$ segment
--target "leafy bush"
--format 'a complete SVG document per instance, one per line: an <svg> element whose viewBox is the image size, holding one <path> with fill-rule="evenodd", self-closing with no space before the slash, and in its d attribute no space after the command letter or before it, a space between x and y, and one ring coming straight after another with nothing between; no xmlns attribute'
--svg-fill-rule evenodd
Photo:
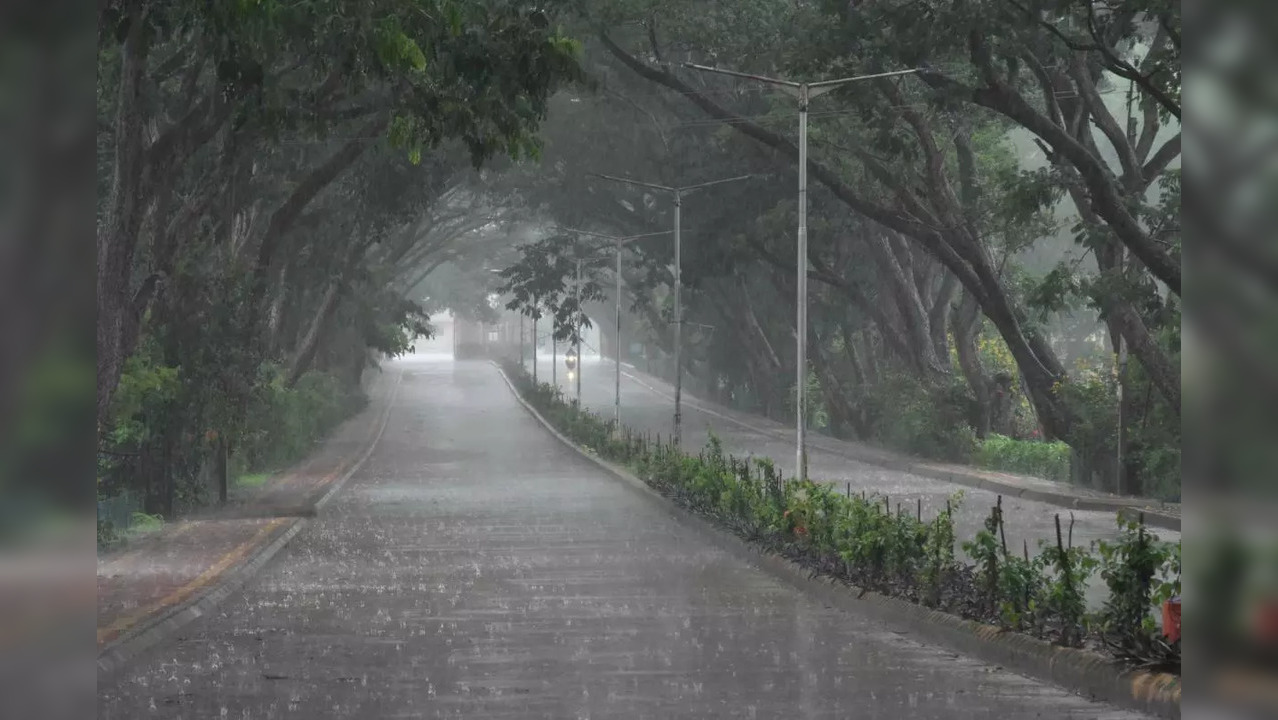
<svg viewBox="0 0 1278 720"><path fill-rule="evenodd" d="M163 517L157 514L150 514L139 511L132 511L127 519L119 524L110 519L99 518L97 529L97 545L99 549L109 549L120 544L151 533L161 530L165 524Z"/></svg>
<svg viewBox="0 0 1278 720"><path fill-rule="evenodd" d="M957 572L957 565L954 553L955 536L951 503L947 502L945 513L938 513L928 529L926 543L923 549L925 558L920 571L920 584L924 592L923 599L924 604L930 607L940 606L942 592Z"/></svg>
<svg viewBox="0 0 1278 720"><path fill-rule="evenodd" d="M150 440L158 429L153 417L160 414L164 405L177 399L180 389L179 368L164 366L159 358L159 352L153 343L144 343L136 353L128 358L112 399L110 429L106 440L110 446L131 446Z"/></svg>
<svg viewBox="0 0 1278 720"><path fill-rule="evenodd" d="M1179 546L1159 544L1143 528L1127 529L1116 547L1102 546L1100 566L1112 593L1104 617L1122 618L1123 625L1090 623L1082 590L1099 563L1087 547L1075 547L1062 536L1057 517L1057 543L1046 543L1033 558L1025 545L1021 557L1009 553L1004 539L1001 500L975 538L961 545L976 564L966 564L956 557L953 506L963 499L960 492L950 499L945 510L926 522L921 512L893 511L888 497L843 496L830 485L809 480L785 482L768 459L742 460L726 454L715 436L697 456L689 455L671 442L636 433L578 407L548 385L535 385L517 363L506 363L506 371L524 398L566 436L607 460L627 465L648 485L683 506L817 571L858 585L967 617L1029 633L1068 646L1080 646L1090 639L1103 641L1093 627L1110 627L1129 635L1136 624L1146 633L1153 625L1150 600L1177 591L1171 580L1130 582L1118 578L1143 578L1152 564L1161 568L1162 577L1179 576ZM1164 669L1179 669L1179 645L1164 654ZM1137 660L1133 652L1119 656Z"/></svg>
<svg viewBox="0 0 1278 720"><path fill-rule="evenodd" d="M1061 441L1050 442L1019 440L996 434L990 434L979 446L975 456L976 463L982 467L1034 476L1067 483L1070 478L1070 450L1068 445Z"/></svg>
<svg viewBox="0 0 1278 720"><path fill-rule="evenodd" d="M958 381L940 388L928 388L907 375L889 376L863 399L869 420L878 441L891 448L924 457L957 462L968 462L976 448L976 435L969 421L973 401L966 386Z"/></svg>
<svg viewBox="0 0 1278 720"><path fill-rule="evenodd" d="M164 520L161 516L149 514L142 512L134 512L130 525L129 534L133 536L155 532L163 528L164 524Z"/></svg>
<svg viewBox="0 0 1278 720"><path fill-rule="evenodd" d="M285 386L283 368L269 364L263 366L237 450L240 462L247 468L256 469L274 468L293 462L306 455L315 443L348 417L358 411L366 401L363 396L348 388L336 377L330 374L314 371L305 373L292 388Z"/></svg>
<svg viewBox="0 0 1278 720"><path fill-rule="evenodd" d="M1170 648L1159 636L1157 625L1150 613L1150 608L1179 593L1180 563L1178 547L1151 537L1142 524L1134 520L1120 522L1121 533L1119 540L1098 542L1100 575L1105 581L1109 594L1097 619L1098 630L1103 641L1122 656L1144 660L1169 654Z"/></svg>
<svg viewBox="0 0 1278 720"><path fill-rule="evenodd" d="M998 602L998 620L1004 626L1020 631L1039 626L1038 619L1039 604L1044 593L1045 571L1042 556L1030 557L1027 546L1023 546L1025 551L1021 557L1005 553L999 569Z"/></svg>
<svg viewBox="0 0 1278 720"><path fill-rule="evenodd" d="M1087 579L1096 568L1096 561L1085 548L1072 546L1072 517L1068 543L1063 540L1059 515L1055 516L1056 544L1044 543L1043 560L1052 573L1043 586L1042 601L1043 607L1055 622L1057 642L1063 646L1072 647L1081 646L1087 629L1087 617L1084 590Z"/></svg>

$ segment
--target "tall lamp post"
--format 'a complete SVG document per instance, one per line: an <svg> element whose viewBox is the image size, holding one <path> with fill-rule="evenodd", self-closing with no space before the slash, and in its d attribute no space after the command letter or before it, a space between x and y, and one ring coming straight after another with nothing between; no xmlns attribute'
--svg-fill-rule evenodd
<svg viewBox="0 0 1278 720"><path fill-rule="evenodd" d="M581 408L581 376L584 363L581 353L581 276L581 259L579 255L576 261L575 303L577 314L574 333L576 362L577 366L575 377L575 386L577 405Z"/></svg>
<svg viewBox="0 0 1278 720"><path fill-rule="evenodd" d="M807 126L809 101L842 85L859 81L918 73L918 68L814 82L797 82L683 62L683 67L767 83L798 99L799 122L798 197L796 323L796 478L801 481L807 478L806 436L807 344L807 275L808 261L807 238Z"/></svg>
<svg viewBox="0 0 1278 720"><path fill-rule="evenodd" d="M616 236L575 229L564 229L568 232L605 239L612 242L615 253L615 329L617 341L615 356L615 373L614 420L620 426L620 390L621 368L621 335L622 251L625 246L638 239L671 234L672 231L665 231L625 236ZM578 388L580 381L580 353L578 353ZM578 284L581 277L578 273ZM578 398L580 402L580 392Z"/></svg>
<svg viewBox="0 0 1278 720"><path fill-rule="evenodd" d="M675 334L674 338L675 380L674 441L677 446L681 441L681 394L682 378L681 355L682 316L681 293L681 208L683 195L699 189L721 184L749 179L752 175L746 175L677 187L644 182L626 178L593 173L596 177L640 187L664 191L671 193L674 205L674 314Z"/></svg>

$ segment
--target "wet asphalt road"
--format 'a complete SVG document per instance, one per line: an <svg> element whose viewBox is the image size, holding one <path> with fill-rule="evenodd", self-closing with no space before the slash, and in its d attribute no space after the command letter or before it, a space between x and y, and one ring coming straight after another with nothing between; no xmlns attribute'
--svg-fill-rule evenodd
<svg viewBox="0 0 1278 720"><path fill-rule="evenodd" d="M393 364L407 373L384 435L372 457L329 506L240 592L99 686L99 718L893 718L1138 718L937 647L916 643L908 632L829 608L714 548L659 506L565 449L520 408L489 364L408 361Z"/></svg>
<svg viewBox="0 0 1278 720"><path fill-rule="evenodd" d="M889 496L893 505L916 513L920 502L924 519L935 517L954 493L962 490L963 498L954 513L956 537L961 541L975 537L998 499L998 494L851 460L833 450L844 444L832 438L809 435L809 478L830 482L841 489ZM719 408L713 415L697 408L684 396L682 445L691 453L703 448L712 433L719 438L725 451L743 457L751 455L771 458L787 477L793 476L795 465L793 428L762 418ZM1040 542L1055 542L1054 515L1061 515L1063 534L1068 539L1072 512L1074 545L1087 545L1097 540L1117 538L1116 513L1101 511L1071 511L1049 503L1004 496L1004 530L1009 549L1037 554ZM669 436L673 427L673 390L665 383L647 376L641 385L624 365L621 386L621 423L633 429ZM606 418L613 418L615 403L615 364L587 354L581 380L582 405ZM539 358L539 380L549 383L554 376L567 398L576 398L576 385L567 381L563 365L553 377L548 352ZM1103 584L1094 576L1087 587L1087 599L1092 609L1098 609L1107 595ZM1180 541L1179 532L1155 528L1152 533L1169 542Z"/></svg>

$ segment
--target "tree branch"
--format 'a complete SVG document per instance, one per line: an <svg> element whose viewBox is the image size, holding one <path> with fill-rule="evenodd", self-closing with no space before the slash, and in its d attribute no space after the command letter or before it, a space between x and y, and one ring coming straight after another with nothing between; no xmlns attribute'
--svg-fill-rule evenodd
<svg viewBox="0 0 1278 720"><path fill-rule="evenodd" d="M1142 189L1146 188L1164 172L1169 164L1181 154L1181 132L1177 133L1160 147L1143 167L1141 171L1143 182Z"/></svg>
<svg viewBox="0 0 1278 720"><path fill-rule="evenodd" d="M1132 188L1141 181L1140 163L1128 139L1125 129L1120 126L1098 93L1090 73L1082 57L1076 55L1070 65L1070 73L1079 92L1080 98L1094 122L1109 141L1116 153L1123 171L1125 185Z"/></svg>
<svg viewBox="0 0 1278 720"><path fill-rule="evenodd" d="M612 55L641 77L680 93L716 120L730 121L735 130L777 151L789 160L798 161L798 148L786 138L738 115L724 108L667 71L653 69L632 56L619 46L604 32L600 32L600 38ZM853 209L869 218L910 235L920 232L932 232L920 223L892 210L871 202L856 193L838 178L832 170L809 158L809 172Z"/></svg>
<svg viewBox="0 0 1278 720"><path fill-rule="evenodd" d="M382 116L362 128L355 138L350 140L339 150L305 176L294 188L288 197L272 214L258 249L248 307L260 308L266 292L267 280L278 245L285 234L293 225L306 207L319 193L357 160L372 142L369 138L381 133L386 127L389 121L388 117Z"/></svg>
<svg viewBox="0 0 1278 720"><path fill-rule="evenodd" d="M996 111L1013 120L1051 145L1055 153L1066 159L1080 173L1098 212L1116 234L1150 270L1177 295L1181 295L1181 270L1179 264L1149 236L1127 209L1125 201L1105 165L1074 137L1031 107L1020 94L999 81L985 87L973 88L935 71L930 70L919 73L920 78L934 88L961 97L969 98L973 103ZM975 38L972 44L972 59L977 66L986 68L984 75L991 78L989 55L981 39Z"/></svg>

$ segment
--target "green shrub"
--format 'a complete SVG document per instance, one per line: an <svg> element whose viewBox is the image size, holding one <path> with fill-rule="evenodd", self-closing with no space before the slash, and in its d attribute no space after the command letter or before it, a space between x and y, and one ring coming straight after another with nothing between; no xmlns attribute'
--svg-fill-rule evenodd
<svg viewBox="0 0 1278 720"><path fill-rule="evenodd" d="M1138 521L1119 518L1120 537L1114 542L1102 541L1098 543L1100 574L1110 592L1097 619L1098 630L1103 641L1120 654L1131 658L1146 659L1157 652L1158 630L1149 610L1179 591L1179 554L1172 543L1156 541Z"/></svg>
<svg viewBox="0 0 1278 720"><path fill-rule="evenodd" d="M1044 566L1051 569L1051 575L1044 583L1041 604L1051 617L1056 629L1056 642L1067 647L1077 647L1082 645L1087 629L1087 618L1084 590L1087 580L1098 563L1086 548L1072 546L1072 517L1068 542L1063 541L1059 514L1055 518L1056 544L1045 543L1042 554Z"/></svg>
<svg viewBox="0 0 1278 720"><path fill-rule="evenodd" d="M1049 442L1015 439L992 433L979 446L974 459L979 466L991 469L1017 473L1068 483L1070 476L1070 450L1068 445L1061 441Z"/></svg>
<svg viewBox="0 0 1278 720"><path fill-rule="evenodd" d="M940 603L943 590L958 570L954 552L955 536L951 503L947 502L947 507L944 513L938 513L928 530L926 542L924 546L924 560L919 572L924 604L936 608Z"/></svg>
<svg viewBox="0 0 1278 720"><path fill-rule="evenodd" d="M177 398L181 388L179 368L161 365L160 353L153 342L143 342L139 350L127 359L112 400L108 434L105 439L109 447L132 447L152 439L159 429L156 418L162 417L163 407Z"/></svg>
<svg viewBox="0 0 1278 720"><path fill-rule="evenodd" d="M976 449L976 436L970 422L972 400L966 386L958 380L941 388L930 388L907 376L890 376L872 389L863 401L876 439L887 447L923 457L958 462L968 462Z"/></svg>
<svg viewBox="0 0 1278 720"><path fill-rule="evenodd" d="M1003 626L1020 631L1038 625L1037 611L1044 593L1045 572L1043 555L1031 557L1026 546L1023 555L1019 557L1011 554L1004 556L999 572L998 620Z"/></svg>
<svg viewBox="0 0 1278 720"><path fill-rule="evenodd" d="M265 485L272 474L265 472L241 474L236 475L235 486L242 488L256 488Z"/></svg>
<svg viewBox="0 0 1278 720"><path fill-rule="evenodd" d="M336 377L327 373L312 371L302 376L292 388L285 386L283 368L269 364L262 367L244 428L237 447L244 468L255 470L271 469L289 464L305 456L315 444L344 420L359 410L367 400L356 391L350 390Z"/></svg>
<svg viewBox="0 0 1278 720"><path fill-rule="evenodd" d="M144 512L133 512L128 535L135 536L156 532L164 527L164 520L161 516L157 515L148 514Z"/></svg>

